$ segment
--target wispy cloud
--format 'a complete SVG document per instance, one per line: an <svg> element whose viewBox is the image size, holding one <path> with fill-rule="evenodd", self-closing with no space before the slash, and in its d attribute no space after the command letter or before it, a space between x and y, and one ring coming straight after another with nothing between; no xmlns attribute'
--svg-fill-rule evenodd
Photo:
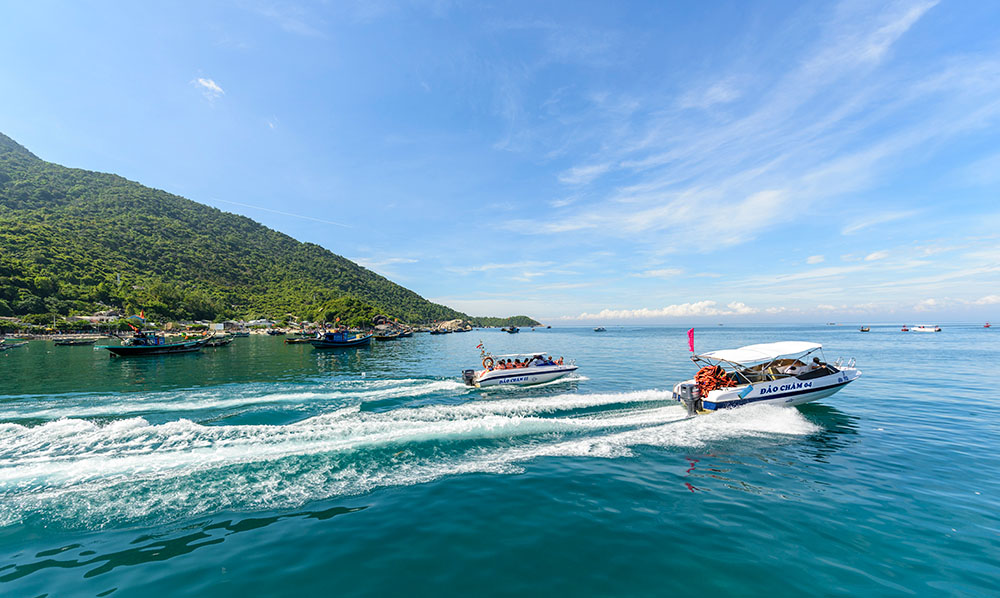
<svg viewBox="0 0 1000 598"><path fill-rule="evenodd" d="M347 228L353 228L349 225L329 220L317 218L310 216L283 211L273 209L239 202L215 198L214 201L272 213L296 218L306 220Z"/></svg>
<svg viewBox="0 0 1000 598"><path fill-rule="evenodd" d="M319 19L318 15L310 12L303 6L293 2L277 0L244 0L240 3L246 8L277 25L284 31L297 35L311 37L322 37L322 30L316 25Z"/></svg>
<svg viewBox="0 0 1000 598"><path fill-rule="evenodd" d="M357 263L370 269L374 270L388 266L399 264L408 264L417 263L418 259L396 257L384 258L361 257L348 258Z"/></svg>
<svg viewBox="0 0 1000 598"><path fill-rule="evenodd" d="M705 300L703 301L668 305L661 308L651 309L647 308L618 310L606 309L596 313L590 313L584 312L577 316L567 316L563 319L588 320L648 319L661 318L711 316L748 315L758 313L758 309L748 306L741 302L732 302L724 307L719 307L716 301Z"/></svg>
<svg viewBox="0 0 1000 598"><path fill-rule="evenodd" d="M559 136L549 130L533 132L533 137L576 146L588 158L558 174L563 184L590 186L597 196L566 216L530 231L539 234L587 234L617 236L655 245L665 252L694 248L710 252L758 238L762 232L799 219L823 206L819 200L851 194L872 187L899 167L902 157L966 131L985 126L1000 113L1000 102L988 98L1000 92L1000 79L993 81L985 74L1000 69L1000 62L986 55L962 61L925 63L917 73L889 70L894 46L937 2L905 1L888 5L844 2L836 6L813 43L786 73L749 72L738 79L724 78L671 97L661 93L639 97L627 113L614 112L595 101L590 110L574 115L573 123L587 122ZM852 234L869 227L907 217L921 210L891 210L847 224L843 234ZM700 117L680 107L726 105L727 118ZM723 235L717 234L719 218L735 224ZM608 189L606 180L629 181ZM742 88L753 87L760 92L750 97Z"/></svg>
<svg viewBox="0 0 1000 598"><path fill-rule="evenodd" d="M865 256L864 261L870 262L884 259L889 256L889 251L881 250L870 253Z"/></svg>
<svg viewBox="0 0 1000 598"><path fill-rule="evenodd" d="M684 269L674 268L666 268L662 269L654 269L632 274L631 276L641 278L672 278L680 275L684 273Z"/></svg>
<svg viewBox="0 0 1000 598"><path fill-rule="evenodd" d="M513 269L536 268L550 266L554 262L544 261L517 261L519 262L501 263L490 263L465 267L458 270L465 272L486 272L496 270Z"/></svg>
<svg viewBox="0 0 1000 598"><path fill-rule="evenodd" d="M606 172L611 168L611 164L596 164L584 166L574 167L563 173L559 177L560 182L573 185L587 184Z"/></svg>
<svg viewBox="0 0 1000 598"><path fill-rule="evenodd" d="M213 79L200 77L191 81L191 83L201 90L204 97L210 101L213 101L225 95L225 92Z"/></svg>
<svg viewBox="0 0 1000 598"><path fill-rule="evenodd" d="M842 229L842 234L849 235L856 233L862 230L873 226L907 218L917 214L918 210L908 210L906 211L901 211L885 212L867 216L863 218L856 220Z"/></svg>
<svg viewBox="0 0 1000 598"><path fill-rule="evenodd" d="M822 255L814 255L808 257L806 261L807 264L815 264L822 263L826 258Z"/></svg>

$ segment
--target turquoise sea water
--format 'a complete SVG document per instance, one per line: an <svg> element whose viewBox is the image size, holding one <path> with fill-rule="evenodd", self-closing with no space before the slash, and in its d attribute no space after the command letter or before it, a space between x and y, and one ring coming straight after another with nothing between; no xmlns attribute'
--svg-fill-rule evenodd
<svg viewBox="0 0 1000 598"><path fill-rule="evenodd" d="M322 352L269 337L237 339L231 346L188 355L116 360L90 347L56 347L42 340L0 354L0 596L280 596L408 594L479 595L948 595L991 596L1000 585L1000 398L993 369L1000 356L997 330L953 324L937 334L900 333L897 326L875 327L867 335L847 326L707 327L696 330L699 351L781 339L823 342L827 359L856 357L864 376L837 395L798 409L752 406L688 420L668 396L671 384L692 374L683 328L610 327L604 334L585 328L417 336L361 349ZM460 384L459 370L477 364L480 338L495 353L533 351L576 358L579 377L538 387L474 390Z"/></svg>

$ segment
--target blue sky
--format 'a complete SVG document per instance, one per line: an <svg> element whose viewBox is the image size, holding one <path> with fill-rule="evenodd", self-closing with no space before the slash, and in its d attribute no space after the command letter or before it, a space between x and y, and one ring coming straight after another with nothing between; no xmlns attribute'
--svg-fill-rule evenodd
<svg viewBox="0 0 1000 598"><path fill-rule="evenodd" d="M45 159L74 167L113 172L255 220L350 258L434 300L476 315L526 313L552 323L647 323L704 321L976 321L1000 316L1000 2L501 2L244 2L207 3L8 2L0 10L0 129Z"/></svg>

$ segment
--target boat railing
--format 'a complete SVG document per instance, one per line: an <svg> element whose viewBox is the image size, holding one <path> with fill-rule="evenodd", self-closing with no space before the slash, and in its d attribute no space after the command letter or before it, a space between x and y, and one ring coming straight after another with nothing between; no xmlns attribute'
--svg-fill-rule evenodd
<svg viewBox="0 0 1000 598"><path fill-rule="evenodd" d="M856 364L856 359L853 357L846 361L846 365L842 357L840 357L832 364L838 369L845 368L854 368Z"/></svg>

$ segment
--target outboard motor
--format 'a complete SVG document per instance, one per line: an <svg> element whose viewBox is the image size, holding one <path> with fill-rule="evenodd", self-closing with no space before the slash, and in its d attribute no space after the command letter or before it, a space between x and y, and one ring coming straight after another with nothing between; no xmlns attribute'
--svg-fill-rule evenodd
<svg viewBox="0 0 1000 598"><path fill-rule="evenodd" d="M475 376L475 369L467 369L463 371L463 378L465 383L470 386L474 386Z"/></svg>
<svg viewBox="0 0 1000 598"><path fill-rule="evenodd" d="M699 385L692 383L682 383L678 385L678 398L684 405L689 416L694 415L700 410L702 406L700 390Z"/></svg>

